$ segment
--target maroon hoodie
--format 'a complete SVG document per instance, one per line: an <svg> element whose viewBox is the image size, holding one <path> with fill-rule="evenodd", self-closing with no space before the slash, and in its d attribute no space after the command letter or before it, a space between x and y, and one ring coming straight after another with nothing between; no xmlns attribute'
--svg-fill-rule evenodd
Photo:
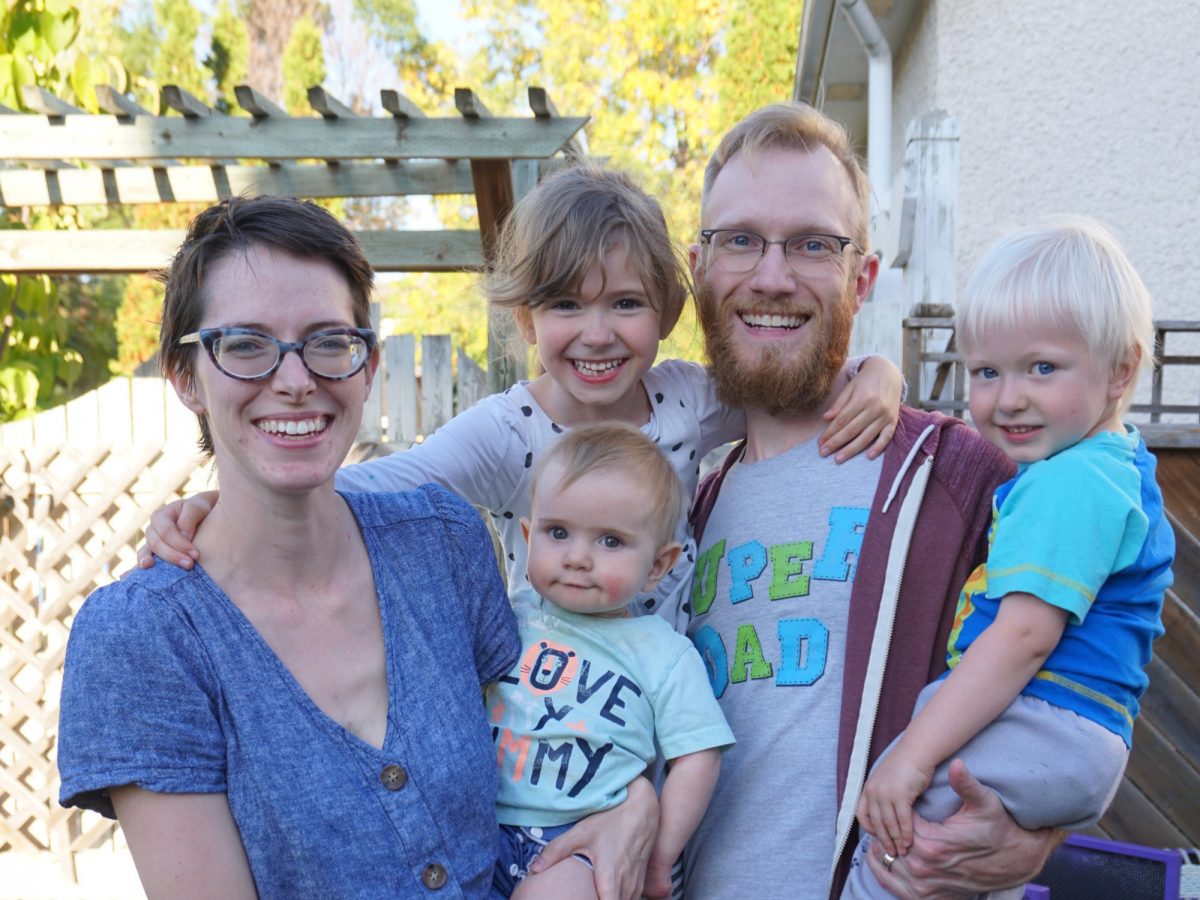
<svg viewBox="0 0 1200 900"><path fill-rule="evenodd" d="M896 432L884 455L881 474L872 505L851 596L838 747L837 796L841 797L845 786L871 644L898 513L916 470L926 457L933 456L933 467L920 507L902 578L892 639L868 760L868 767L908 723L919 691L946 668L946 643L961 588L969 574L985 557L993 491L1015 473L1012 462L961 420L902 406ZM691 518L698 546L724 475L741 453L740 445L699 487ZM839 896L858 837L856 825L840 858L830 897ZM889 492L919 436L930 424L935 426L903 473L898 492L884 513Z"/></svg>

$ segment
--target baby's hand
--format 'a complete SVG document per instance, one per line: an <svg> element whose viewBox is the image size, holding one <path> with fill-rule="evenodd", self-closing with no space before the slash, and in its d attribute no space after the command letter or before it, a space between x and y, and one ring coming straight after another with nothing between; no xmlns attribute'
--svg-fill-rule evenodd
<svg viewBox="0 0 1200 900"><path fill-rule="evenodd" d="M146 543L138 548L137 563L140 568L150 568L154 563L153 554L186 569L190 569L200 555L198 550L192 543L199 525L215 506L218 499L218 491L207 491L182 500L177 500L155 511L146 530Z"/></svg>
<svg viewBox="0 0 1200 900"><path fill-rule="evenodd" d="M868 779L857 809L857 816L862 828L880 840L886 852L894 856L903 856L911 846L913 841L912 810L913 803L928 786L932 776L932 770L904 757L897 747L877 764Z"/></svg>
<svg viewBox="0 0 1200 900"><path fill-rule="evenodd" d="M647 868L642 896L646 898L669 898L672 893L671 871L672 867L672 862L668 860L661 860L652 857Z"/></svg>
<svg viewBox="0 0 1200 900"><path fill-rule="evenodd" d="M831 422L819 439L820 454L825 456L836 452L835 462L842 463L866 449L868 458L873 459L885 450L894 433L899 416L903 379L897 367L885 357L871 356L863 362L858 372L849 382L823 417Z"/></svg>

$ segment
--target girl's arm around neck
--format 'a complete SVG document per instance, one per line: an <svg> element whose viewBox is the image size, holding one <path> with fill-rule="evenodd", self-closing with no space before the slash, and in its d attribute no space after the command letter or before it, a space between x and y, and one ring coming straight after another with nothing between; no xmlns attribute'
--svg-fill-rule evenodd
<svg viewBox="0 0 1200 900"><path fill-rule="evenodd" d="M249 863L225 794L168 794L148 792L132 784L111 789L111 798L127 840L143 887L149 900L172 900L176 898L219 897L229 900L254 900L257 894Z"/></svg>
<svg viewBox="0 0 1200 900"><path fill-rule="evenodd" d="M822 417L830 423L819 439L822 456L836 453L835 461L841 463L866 450L868 458L873 459L884 451L894 434L905 389L903 377L896 366L884 356L869 356L847 360L842 373L849 381Z"/></svg>
<svg viewBox="0 0 1200 900"><path fill-rule="evenodd" d="M389 455L345 466L338 470L335 481L337 488L344 491L407 491L426 483L436 483L476 505L489 509L499 509L510 500L525 466L526 443L520 430L530 424L509 395L491 395L458 415L417 444Z"/></svg>

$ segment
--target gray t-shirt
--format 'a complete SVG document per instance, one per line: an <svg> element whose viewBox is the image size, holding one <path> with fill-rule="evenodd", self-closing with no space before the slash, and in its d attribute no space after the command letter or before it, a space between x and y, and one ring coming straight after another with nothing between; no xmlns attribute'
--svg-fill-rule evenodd
<svg viewBox="0 0 1200 900"><path fill-rule="evenodd" d="M715 693L738 742L723 755L720 778L706 814L685 855L685 893L687 897L816 900L827 895L834 848L837 738L850 593L862 541L882 462L860 455L841 465L819 456L815 439L770 459L735 465L727 475L704 532L693 585L689 633L706 664Z"/></svg>

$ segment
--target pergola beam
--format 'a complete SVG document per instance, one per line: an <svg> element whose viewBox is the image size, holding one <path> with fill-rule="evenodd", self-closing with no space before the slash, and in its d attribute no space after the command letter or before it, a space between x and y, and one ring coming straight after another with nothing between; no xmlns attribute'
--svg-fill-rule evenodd
<svg viewBox="0 0 1200 900"><path fill-rule="evenodd" d="M185 232L179 229L143 230L106 229L71 231L0 231L0 272L60 275L144 273L167 265L182 242ZM446 272L478 270L483 263L479 234L473 230L421 231L378 230L355 232L376 272Z"/></svg>
<svg viewBox="0 0 1200 900"><path fill-rule="evenodd" d="M0 106L0 207L124 205L173 202L211 203L233 195L287 194L315 198L474 194L480 231L371 231L358 234L371 263L379 272L450 272L482 269L494 256L498 233L517 199L537 183L539 170L562 152L577 157L585 151L579 133L587 117L561 118L544 89L529 90L530 117L496 117L469 88L454 91L459 117L427 117L415 103L392 89L380 92L385 117L359 115L320 87L309 88L308 103L319 116L292 116L245 84L235 87L237 103L250 116L222 114L175 85L162 88L160 108L180 114L152 115L109 86L98 92L99 104L109 115L84 115L47 92L23 101L41 114L14 114ZM102 229L74 231L0 231L0 272L65 275L138 273L167 265L183 237L182 230L143 231ZM499 391L524 375L524 365L507 357L513 326L489 323L490 382Z"/></svg>
<svg viewBox="0 0 1200 900"><path fill-rule="evenodd" d="M211 203L236 194L282 194L314 198L473 194L474 188L469 164L465 161L419 160L392 164L355 162L333 167L323 165L257 166L171 166L162 168L132 167L113 170L96 168L48 172L32 169L0 169L0 206L13 207L54 205L133 204L181 202Z"/></svg>
<svg viewBox="0 0 1200 900"><path fill-rule="evenodd" d="M88 160L101 161L134 159L148 161L181 158L257 158L267 160L333 159L346 160L375 158L430 159L446 157L446 147L453 147L456 158L487 159L548 158L558 152L587 121L586 117L542 118L419 118L411 117L301 118L209 116L205 117L70 115L53 118L35 115L0 115L0 143L7 158L16 161Z"/></svg>

